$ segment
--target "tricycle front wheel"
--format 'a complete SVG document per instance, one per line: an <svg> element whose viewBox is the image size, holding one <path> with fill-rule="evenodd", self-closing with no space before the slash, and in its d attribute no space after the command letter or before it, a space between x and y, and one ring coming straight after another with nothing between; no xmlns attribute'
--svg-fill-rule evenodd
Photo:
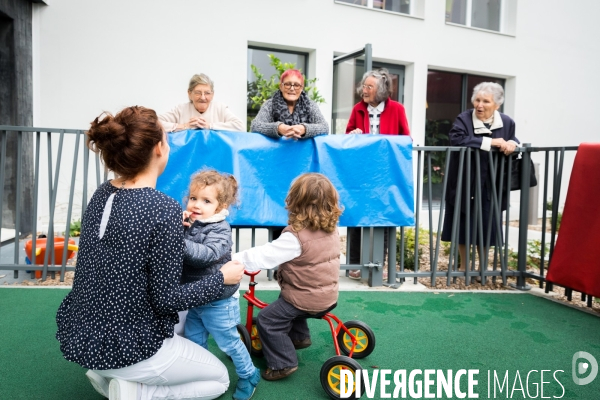
<svg viewBox="0 0 600 400"><path fill-rule="evenodd" d="M352 358L359 359L369 356L375 348L375 335L369 326L365 323L361 321L349 321L344 323L349 332L356 338L357 342L352 355ZM349 355L353 345L351 336L341 329L337 336L338 344L341 350L345 355Z"/></svg>

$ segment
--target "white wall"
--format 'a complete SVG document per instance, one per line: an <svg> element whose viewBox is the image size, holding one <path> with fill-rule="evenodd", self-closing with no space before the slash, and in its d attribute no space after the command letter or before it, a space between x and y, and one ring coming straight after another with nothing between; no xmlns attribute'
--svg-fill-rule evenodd
<svg viewBox="0 0 600 400"><path fill-rule="evenodd" d="M153 108L160 114L186 99L187 80L195 73L204 72L215 81L215 99L225 103L241 118L245 117L246 97L247 49L248 43L310 52L309 77L319 77L317 85L327 102L321 107L325 116L331 116L333 54L353 51L371 42L374 59L406 65L405 103L415 143L423 145L427 76L427 70L431 68L507 78L506 112L516 120L519 139L540 146L576 145L582 142L599 141L595 124L599 81L596 76L600 70L600 25L597 20L600 4L597 0L581 0L571 3L543 0L510 0L516 7L516 21L510 21L514 36L471 29L445 23L445 0L418 0L419 18L337 4L332 0L240 0L218 1L175 0L169 2L146 0L53 0L50 5L34 7L34 121L37 126L85 129L91 120L104 110L115 112L125 106L137 104Z"/></svg>

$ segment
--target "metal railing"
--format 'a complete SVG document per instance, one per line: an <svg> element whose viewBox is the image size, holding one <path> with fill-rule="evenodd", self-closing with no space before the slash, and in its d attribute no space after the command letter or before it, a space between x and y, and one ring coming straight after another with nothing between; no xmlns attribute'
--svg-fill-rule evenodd
<svg viewBox="0 0 600 400"><path fill-rule="evenodd" d="M458 147L414 147L417 154L417 207L415 231L415 241L419 243L421 186L427 193L428 228L430 271L419 272L418 252L415 252L415 272L406 272L400 265L400 272L394 275L398 278L429 277L433 286L437 277L444 277L448 285L459 277L468 282L478 277L484 285L487 279L502 279L503 284L507 285L507 277L516 277L515 288L526 289L526 278L537 279L541 288L545 280L546 266L551 258L556 239L565 157L566 152L575 152L578 147L533 147L527 144L514 152L522 154L521 191L515 192L506 189L511 186L511 170L514 156L507 157L498 152L488 152L488 182L496 182L487 185L488 193L482 193L481 162L478 150ZM437 227L433 225L432 187L433 173L431 162L432 155L437 152L446 152L444 171L448 171L451 155L456 152L459 164L455 204L460 204L462 194L473 199L464 203L464 216L460 216L460 207L454 207L452 239L449 250L448 269L440 272L437 268L440 252L440 236L433 232L441 232L448 185L448 174L444 175ZM548 220L547 209L543 206L539 261L539 272L535 273L527 270L528 241L530 157L532 153L542 153L545 157L543 178L533 190L543 190L542 202L545 206L552 199L552 214L550 225L551 233L547 235ZM510 246L510 221L511 193L519 192L518 237L516 249ZM462 217L465 221L465 245L468 249L465 262L468 267L461 271L457 270L458 252L456 241L458 223ZM487 231L483 230L482 198L487 195L490 200L491 211L488 216ZM509 256L517 252L516 269L509 268ZM480 268L475 269L475 249L481 249ZM492 228L504 235L496 235L495 243L490 243ZM470 181L473 173L476 186L464 185L463 180ZM489 266L489 250L493 247L491 270ZM546 244L550 242L549 253L546 252ZM422 176L428 181L421 185ZM425 173L420 173L422 164ZM464 165L475 166L474 170ZM502 210L503 203L508 211ZM472 226L473 232L469 234Z"/></svg>
<svg viewBox="0 0 600 400"><path fill-rule="evenodd" d="M482 161L479 150L460 147L414 146L416 173L415 227L374 227L361 229L360 264L342 264L342 270L360 270L370 286L386 285L396 287L410 279L427 278L432 287L441 282L449 285L463 278L468 286L477 277L483 285L489 279L507 284L507 278L515 277L517 289L527 289L526 279L536 279L540 288L544 287L547 264L553 252L557 234L558 218L566 155L575 153L578 147L533 147L525 145L514 152L522 154L521 191L515 192L505 189L511 185L510 173L506 179L498 179L512 168L513 159L494 151L486 153L487 180L496 184L481 185ZM85 131L79 130L0 126L0 183L5 189L0 199L0 210L14 214L15 242L9 262L4 254L0 270L13 270L16 279L20 271L42 271L42 281L60 271L62 281L66 272L76 268L66 263L67 247L63 248L62 265L54 265L54 237L61 232L64 223L64 241L68 242L71 221L83 216L89 195L109 176L95 153L90 159L90 152L85 145ZM553 198L551 218L543 206L539 264L536 272L527 268L528 243L529 163L532 154L544 155L543 174L535 190L543 191L542 204ZM39 230L38 216L44 205L47 209L47 227L44 232L48 241L43 263L26 264L18 241ZM462 195L473 200L465 202L463 217L459 207L454 207L452 240L449 245L440 242L448 194L449 174L440 172L448 171L452 156L458 160L455 204L461 204ZM458 270L457 226L464 219L467 252L464 269ZM519 192L517 241L511 238L511 196ZM251 236L250 245L254 247L256 230L264 227L234 227L235 252L240 250L240 231L248 229ZM13 173L12 202L6 203L7 169ZM435 199L433 186L434 176L441 177L441 196ZM31 204L23 204L24 186L30 185L33 194ZM59 195L69 198L61 207L61 216L57 217ZM490 211L487 216L482 210L485 195L489 199ZM447 252L447 266L440 267L440 256ZM387 280L382 279L385 260L391 260L387 265ZM16 148L14 156L7 158L7 147ZM346 241L346 256L352 252L350 240ZM477 266L475 261L478 248L483 256ZM443 165L432 165L432 159L445 160ZM29 221L30 229L23 230L23 221ZM492 229L499 233L492 244ZM0 252L10 244L3 241ZM36 243L34 239L32 253L36 253ZM411 251L410 260L406 258L407 249ZM3 222L3 213L0 213L0 227ZM48 197L41 201L41 192ZM463 181L476 183L467 186ZM267 240L271 239L270 229Z"/></svg>
<svg viewBox="0 0 600 400"><path fill-rule="evenodd" d="M89 151L85 146L85 134L84 130L37 128L14 126L0 126L0 185L4 189L0 198L0 227L3 227L3 218L5 207L14 213L14 235L13 262L0 262L0 270L13 270L16 279L20 271L42 271L42 280L46 279L49 272L53 278L56 272L60 272L63 280L65 272L74 270L74 266L66 266L68 246L63 246L62 265L54 265L55 255L54 239L56 234L55 217L58 194L63 190L68 190L68 199L64 232L64 241L68 242L73 211L77 172L82 166L81 215L83 215L87 202L90 167ZM46 233L49 251L45 251L43 264L36 265L35 256L30 259L32 264L28 265L21 256L19 240L26 237L34 232L38 233L38 204L45 204L49 210ZM60 179L69 176L63 170L63 160L66 155L64 149L67 135L71 145L69 148L72 152L70 177L67 183ZM8 166L14 173L12 190L14 202L5 205L6 181L6 170ZM101 183L101 171L103 171L103 179L106 180L107 174L100 166L99 158L95 156L95 165L96 187ZM40 189L43 168L47 176L46 186L47 202L40 200ZM32 195L28 202L24 198L24 186L30 187ZM32 255L36 254L37 240L32 240ZM16 154L6 154L9 144ZM28 225L28 229L21 226ZM4 241L0 249L5 246Z"/></svg>

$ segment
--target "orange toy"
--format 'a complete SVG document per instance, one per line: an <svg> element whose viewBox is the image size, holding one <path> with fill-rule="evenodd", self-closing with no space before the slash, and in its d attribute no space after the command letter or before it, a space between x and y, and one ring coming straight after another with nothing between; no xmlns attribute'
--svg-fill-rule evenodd
<svg viewBox="0 0 600 400"><path fill-rule="evenodd" d="M64 237L54 237L54 260L48 258L48 265L62 265L62 259L64 247ZM36 239L36 254L34 263L38 265L44 265L47 238L42 238L40 239ZM69 239L67 250L67 260L73 258L78 247L73 239ZM32 254L32 240L28 240L25 245L25 251L29 260L33 261ZM36 271L36 278L41 278L42 274L42 271Z"/></svg>

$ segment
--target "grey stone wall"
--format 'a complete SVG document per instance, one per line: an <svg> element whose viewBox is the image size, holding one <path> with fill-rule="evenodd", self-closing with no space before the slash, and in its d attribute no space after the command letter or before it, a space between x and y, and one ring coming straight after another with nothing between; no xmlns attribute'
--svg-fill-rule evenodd
<svg viewBox="0 0 600 400"><path fill-rule="evenodd" d="M0 0L0 125L32 126L32 5L31 0ZM17 204L17 133L9 132L4 138L6 142L6 160L0 160L5 166L5 180L2 189L2 227L14 229L17 218L16 214ZM22 169L21 173L22 185L20 205L20 236L24 236L31 232L32 222L33 192L33 142L31 134L23 134L22 161Z"/></svg>

